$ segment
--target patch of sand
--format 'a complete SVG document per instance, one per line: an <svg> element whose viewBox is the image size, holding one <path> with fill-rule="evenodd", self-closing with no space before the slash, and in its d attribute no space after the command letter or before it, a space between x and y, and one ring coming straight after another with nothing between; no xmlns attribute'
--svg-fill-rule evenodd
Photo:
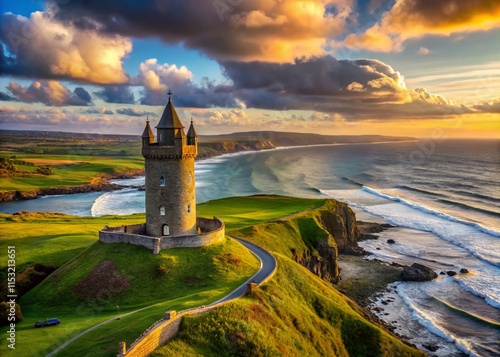
<svg viewBox="0 0 500 357"><path fill-rule="evenodd" d="M56 166L58 165L77 164L86 163L86 162L74 160L51 159L39 158L24 158L21 160L28 162L30 162L36 165L52 165Z"/></svg>

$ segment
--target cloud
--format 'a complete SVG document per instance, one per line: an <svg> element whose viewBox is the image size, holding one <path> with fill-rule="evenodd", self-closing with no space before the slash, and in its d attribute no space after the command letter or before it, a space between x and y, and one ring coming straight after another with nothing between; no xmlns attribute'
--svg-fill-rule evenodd
<svg viewBox="0 0 500 357"><path fill-rule="evenodd" d="M352 34L346 37L345 44L349 47L385 52L402 50L405 42L410 39L419 38L432 35L447 36L454 34L484 31L500 27L500 2L496 0L473 0L469 1L445 0L438 1L424 0L397 0L392 8L382 16L378 22L360 34Z"/></svg>
<svg viewBox="0 0 500 357"><path fill-rule="evenodd" d="M146 105L165 105L168 97L168 91L172 89L176 105L182 107L188 107L203 108L216 106L223 107L230 107L239 106L237 100L234 98L232 86L217 84L207 78L203 78L200 84L196 85L191 81L192 75L191 71L185 66L178 67L167 63L159 64L156 58L152 58L141 63L139 67L139 75L133 79L133 84L144 86L140 103Z"/></svg>
<svg viewBox="0 0 500 357"><path fill-rule="evenodd" d="M111 115L115 113L111 110L104 107L103 107L99 109L95 108L91 108L84 110L80 111L83 113L90 114L100 114Z"/></svg>
<svg viewBox="0 0 500 357"><path fill-rule="evenodd" d="M250 62L222 62L225 73L234 84L233 93L249 108L284 110L311 110L327 113L337 113L349 120L360 120L369 119L392 120L413 117L433 117L452 116L472 112L470 108L456 104L441 96L432 94L422 88L408 89L401 74L390 66L380 61L368 59L358 60L337 60L332 55L306 60L296 60L294 64L286 63Z"/></svg>
<svg viewBox="0 0 500 357"><path fill-rule="evenodd" d="M0 93L0 101L13 101L17 100L13 97L12 97L5 93L1 92Z"/></svg>
<svg viewBox="0 0 500 357"><path fill-rule="evenodd" d="M103 100L108 103L133 104L135 103L134 95L128 85L109 85L104 87L100 90L94 93L95 95Z"/></svg>
<svg viewBox="0 0 500 357"><path fill-rule="evenodd" d="M19 84L11 81L8 86L8 90L20 101L29 103L38 102L51 106L63 106L67 105L74 106L85 106L91 104L91 98L89 93L85 89L78 87L72 92L66 87L55 81L35 81L28 87L23 87Z"/></svg>
<svg viewBox="0 0 500 357"><path fill-rule="evenodd" d="M255 124L247 115L244 110L239 109L227 110L193 109L189 111L195 120L195 125L200 127L209 126L246 126L251 124Z"/></svg>
<svg viewBox="0 0 500 357"><path fill-rule="evenodd" d="M497 99L483 102L484 103L474 105L473 108L481 112L488 113L493 113L500 114L500 98Z"/></svg>
<svg viewBox="0 0 500 357"><path fill-rule="evenodd" d="M103 0L90 2L82 0L73 0L65 3L54 2L55 13L58 19L87 30L134 37L157 37L168 43L181 44L189 48L200 50L211 57L220 60L239 60L243 61L262 60L278 62L289 62L298 57L318 55L323 54L327 38L338 35L343 31L354 6L354 0L300 0L272 1L254 0L236 1L216 0L212 1L182 0L161 1L155 0L134 1L121 2L118 7L115 0Z"/></svg>
<svg viewBox="0 0 500 357"><path fill-rule="evenodd" d="M111 83L123 83L129 80L122 66L123 58L132 50L132 44L130 40L118 35L105 35L94 30L77 28L69 24L63 24L54 20L49 12L33 12L29 18L9 13L0 16L0 73L15 76L50 79L68 79L100 84Z"/></svg>
<svg viewBox="0 0 500 357"><path fill-rule="evenodd" d="M124 115L137 117L148 116L157 116L157 114L152 112L148 112L141 110L136 109L138 108L118 108L117 110L116 108L116 113Z"/></svg>
<svg viewBox="0 0 500 357"><path fill-rule="evenodd" d="M427 55L431 53L431 52L428 48L422 47L420 47L418 53L422 55Z"/></svg>

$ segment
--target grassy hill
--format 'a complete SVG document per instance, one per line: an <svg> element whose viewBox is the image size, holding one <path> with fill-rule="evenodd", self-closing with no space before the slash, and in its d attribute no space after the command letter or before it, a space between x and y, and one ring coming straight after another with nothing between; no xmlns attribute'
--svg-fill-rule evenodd
<svg viewBox="0 0 500 357"><path fill-rule="evenodd" d="M253 295L230 303L199 317L188 317L183 319L179 334L171 341L153 353L151 357L184 356L366 356L426 356L423 352L413 349L366 320L356 304L338 292L334 288L300 265L277 253L278 269L274 277Z"/></svg>
<svg viewBox="0 0 500 357"><path fill-rule="evenodd" d="M5 251L8 245L16 245L18 273L40 263L60 268L19 300L25 320L17 324L17 343L15 356L36 356L47 353L78 333L100 322L146 307L146 309L99 327L61 351L57 356L115 356L117 351L117 342L125 341L129 344L169 309L179 310L212 302L227 294L242 283L257 270L258 262L252 254L232 239L228 239L225 244L205 248L168 250L155 257L146 248L129 245L109 245L97 243L98 230L105 225L116 225L137 223L144 220L144 215L91 217L74 217L58 214L29 213L18 215L0 214L0 235L5 238L0 241L0 249ZM264 197L238 198L215 201L198 206L198 215L221 217L229 223L229 227L243 227L315 207L321 204L323 200L307 200L284 197ZM62 320L61 325L46 330L33 329L34 321L56 316ZM0 347L0 355L5 356L13 354L3 343ZM5 267L0 265L0 270L5 274Z"/></svg>
<svg viewBox="0 0 500 357"><path fill-rule="evenodd" d="M76 217L54 214L24 214L20 215L0 215L0 233L9 239L0 241L0 250L6 250L6 245L16 245L19 272L38 263L54 265L60 268L20 299L24 320L17 324L17 347L14 353L4 344L0 345L0 356L33 356L44 355L85 329L111 318L109 323L97 328L66 347L56 356L116 356L119 341L126 341L128 345L169 309L179 310L216 301L238 286L257 270L258 261L236 241L228 238L225 244L201 248L186 248L167 250L156 256L143 247L121 244L103 244L96 242L98 229L104 226L136 223L144 220L144 215L91 217ZM365 319L361 309L332 286L296 262L307 256L314 257L319 263L323 259L320 247L323 243L336 250L343 229L332 230L332 222L347 225L348 217L342 217L343 206L331 200L312 200L274 196L255 196L216 200L198 206L199 216L219 216L226 222L228 231L248 238L266 247L274 253L278 261L278 270L275 276L252 296L231 303L198 318L188 318L183 321L181 333L172 341L155 352L155 356L204 355L210 356L249 355L256 356L275 355L418 356L423 354L409 347ZM63 322L58 326L42 329L33 328L34 321L56 316Z"/></svg>
<svg viewBox="0 0 500 357"><path fill-rule="evenodd" d="M303 260L304 255L316 257L318 262L325 260L316 247L327 245L333 248L337 246L338 234L341 230L330 232L325 221L325 212L334 212L342 205L334 201L328 201L320 207L281 220L261 223L239 229L233 232L267 248L278 258L278 268L274 277L252 295L230 303L201 316L183 318L178 336L153 353L152 357L183 356L381 356L424 356L424 353L406 345L368 320L364 312L352 300L341 294L331 285L301 265L306 265L312 270L309 262Z"/></svg>

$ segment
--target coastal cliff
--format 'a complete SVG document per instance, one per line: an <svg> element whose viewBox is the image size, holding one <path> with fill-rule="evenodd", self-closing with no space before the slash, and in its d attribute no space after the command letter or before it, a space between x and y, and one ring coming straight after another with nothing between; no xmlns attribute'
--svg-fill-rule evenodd
<svg viewBox="0 0 500 357"><path fill-rule="evenodd" d="M332 283L338 283L340 279L340 271L338 263L338 252L359 255L364 251L356 244L360 236L354 212L344 203L329 199L324 202L320 207L266 223L242 229L237 234L262 243L267 246L271 246L273 251L280 252L302 265L322 279Z"/></svg>
<svg viewBox="0 0 500 357"><path fill-rule="evenodd" d="M276 147L271 141L267 140L251 140L233 141L229 140L227 141L203 142L199 143L199 150L198 159L203 159L212 157L223 154L233 153L245 151L250 151L272 149Z"/></svg>

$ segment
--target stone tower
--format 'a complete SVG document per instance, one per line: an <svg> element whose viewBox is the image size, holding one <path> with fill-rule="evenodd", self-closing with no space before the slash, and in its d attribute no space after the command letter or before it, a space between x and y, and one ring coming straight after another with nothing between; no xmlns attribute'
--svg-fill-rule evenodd
<svg viewBox="0 0 500 357"><path fill-rule="evenodd" d="M154 237L191 235L197 233L194 160L197 155L197 148L198 138L192 122L186 137L184 128L179 119L171 100L171 95L169 91L169 99L157 126L157 142L154 141L154 135L148 120L142 136L142 154L145 159L145 196L146 218L146 235Z"/></svg>

